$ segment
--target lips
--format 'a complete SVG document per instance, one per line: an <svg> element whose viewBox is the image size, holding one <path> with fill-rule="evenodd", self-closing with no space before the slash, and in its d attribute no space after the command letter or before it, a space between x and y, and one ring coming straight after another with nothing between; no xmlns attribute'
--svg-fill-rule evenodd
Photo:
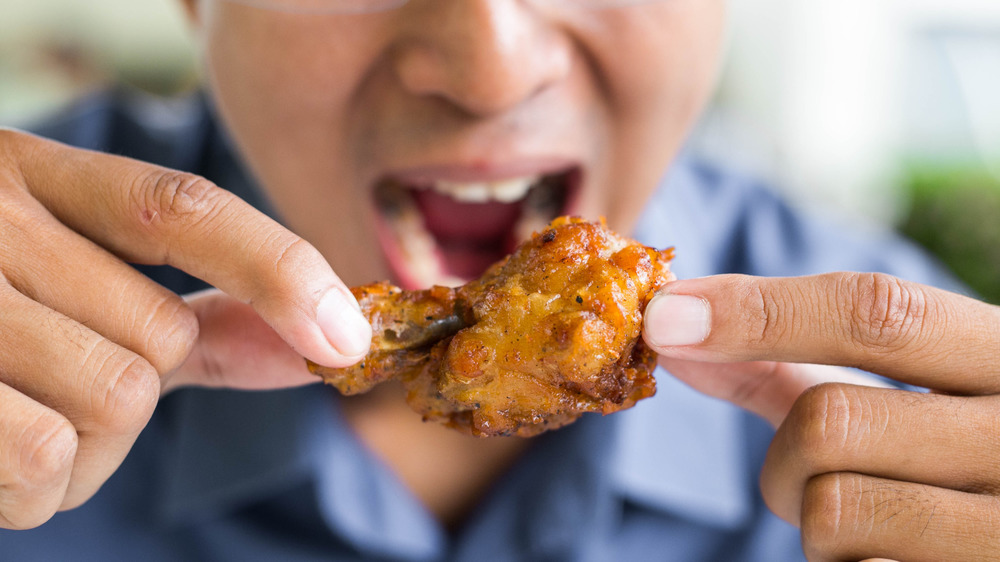
<svg viewBox="0 0 1000 562"><path fill-rule="evenodd" d="M436 178L431 175L389 176L378 183L375 190L379 237L385 255L400 284L407 288L416 289L436 284L455 285L479 276L486 268L512 251L517 244L561 214L569 214L580 184L579 167L564 167L553 172L486 178L462 171L447 178Z"/></svg>

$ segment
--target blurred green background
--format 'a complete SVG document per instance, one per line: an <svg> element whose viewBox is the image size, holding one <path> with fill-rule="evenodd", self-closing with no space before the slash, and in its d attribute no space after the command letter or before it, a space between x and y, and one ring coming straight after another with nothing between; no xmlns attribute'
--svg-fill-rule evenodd
<svg viewBox="0 0 1000 562"><path fill-rule="evenodd" d="M192 88L197 82L195 51L177 2L169 0L0 0L0 124L15 125L32 121L80 96L113 83L163 95L167 95Z"/></svg>
<svg viewBox="0 0 1000 562"><path fill-rule="evenodd" d="M911 165L905 177L905 187L910 199L909 209L900 222L900 230L936 255L977 293L990 302L1000 305L1000 180L979 163L932 164L918 161Z"/></svg>

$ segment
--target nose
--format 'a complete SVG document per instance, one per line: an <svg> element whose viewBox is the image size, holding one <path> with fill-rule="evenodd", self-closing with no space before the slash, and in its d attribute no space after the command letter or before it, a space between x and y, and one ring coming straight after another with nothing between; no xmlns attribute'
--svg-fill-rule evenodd
<svg viewBox="0 0 1000 562"><path fill-rule="evenodd" d="M405 17L408 31L395 50L393 63L402 86L411 94L442 97L471 115L486 116L503 113L557 84L568 75L573 60L568 38L542 14L533 11L528 3L515 0L411 0L409 13Z"/></svg>

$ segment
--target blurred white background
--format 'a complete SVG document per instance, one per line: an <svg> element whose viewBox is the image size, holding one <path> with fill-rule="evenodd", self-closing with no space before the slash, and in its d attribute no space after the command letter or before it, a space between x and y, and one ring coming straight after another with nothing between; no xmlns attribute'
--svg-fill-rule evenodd
<svg viewBox="0 0 1000 562"><path fill-rule="evenodd" d="M774 181L802 204L834 208L887 223L905 214L907 200L902 179L912 162L982 167L1000 175L1000 0L731 0L731 42L716 101L693 143L697 149L727 160ZM30 120L82 93L116 79L161 94L192 88L197 81L192 47L174 0L0 0L0 123L13 125Z"/></svg>
<svg viewBox="0 0 1000 562"><path fill-rule="evenodd" d="M918 161L920 165L985 167L1000 175L1000 0L731 0L732 42L716 105L728 124L750 132L730 138L751 139L746 146L728 148L746 151L748 164L757 166L802 202L843 209L887 222L897 219L906 211L906 195L899 188L908 167Z"/></svg>

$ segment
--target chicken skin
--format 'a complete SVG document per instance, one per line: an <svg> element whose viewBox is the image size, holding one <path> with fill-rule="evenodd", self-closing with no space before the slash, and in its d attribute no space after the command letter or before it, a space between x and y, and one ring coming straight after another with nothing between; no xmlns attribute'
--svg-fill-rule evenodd
<svg viewBox="0 0 1000 562"><path fill-rule="evenodd" d="M657 357L640 339L643 309L657 288L674 278L669 269L673 249L658 251L611 232L604 224L561 216L476 280L457 288L436 286L423 291L405 291L383 282L351 289L373 327L372 349L363 361L349 368L332 369L309 363L310 370L344 394L362 393L390 378L397 378L407 391L407 403L424 417L476 436L517 435L527 437L571 423L585 412L613 413L655 394L654 369Z"/></svg>

